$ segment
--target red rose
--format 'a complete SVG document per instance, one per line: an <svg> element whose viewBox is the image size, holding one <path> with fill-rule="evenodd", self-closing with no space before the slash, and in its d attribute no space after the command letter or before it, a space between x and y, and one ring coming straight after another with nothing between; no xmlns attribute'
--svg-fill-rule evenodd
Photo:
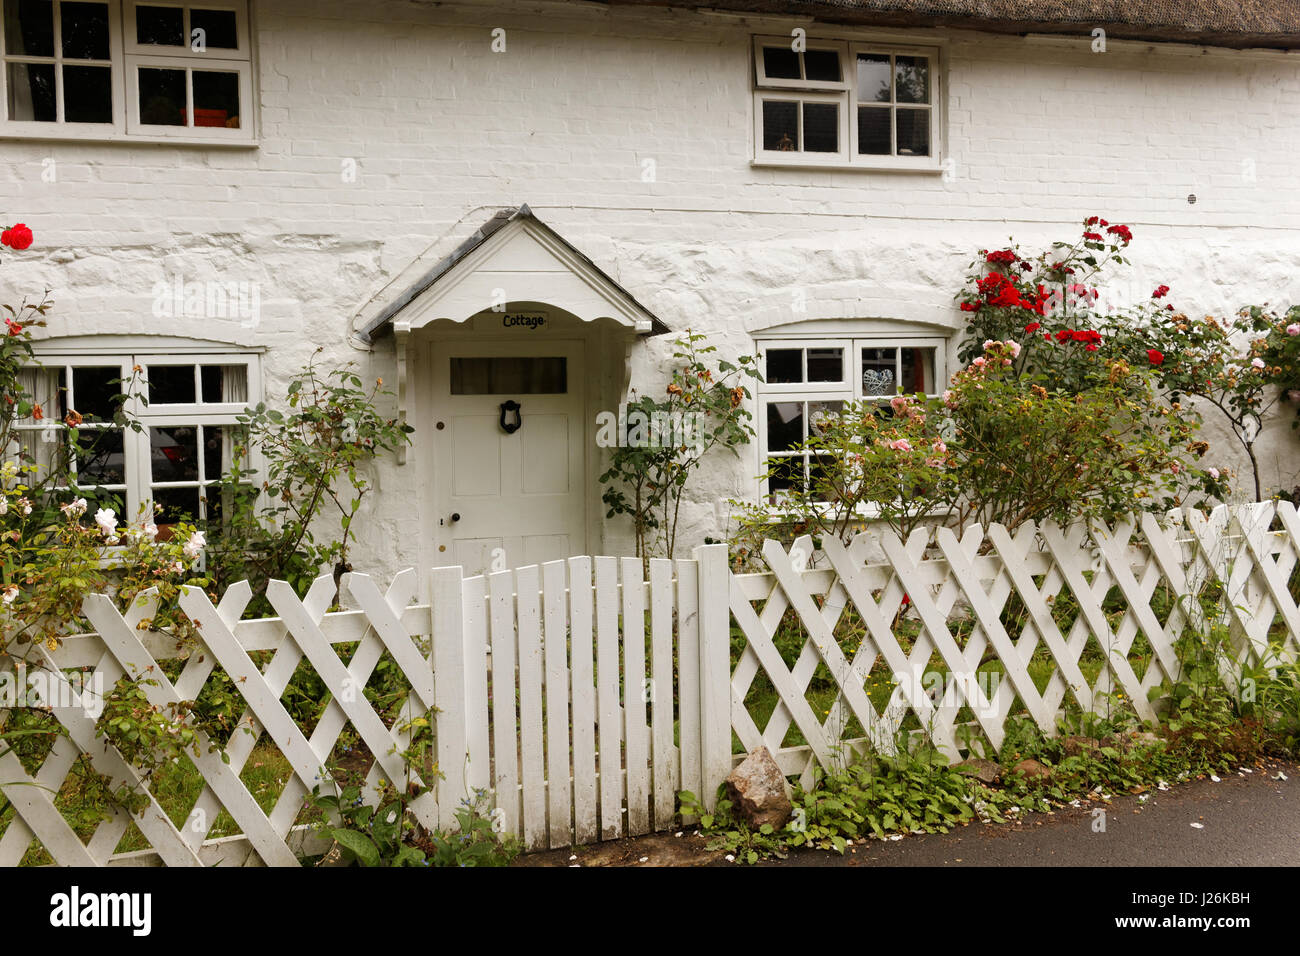
<svg viewBox="0 0 1300 956"><path fill-rule="evenodd" d="M1097 216L1092 216L1085 220L1084 223L1085 226L1090 226L1098 224L1101 219Z"/></svg>
<svg viewBox="0 0 1300 956"><path fill-rule="evenodd" d="M7 318L5 320L9 336L18 336L22 331L23 327L19 324Z"/></svg>
<svg viewBox="0 0 1300 956"><path fill-rule="evenodd" d="M1103 239L1102 235L1094 232L1085 232L1082 237L1087 240L1098 241Z"/></svg>
<svg viewBox="0 0 1300 956"><path fill-rule="evenodd" d="M1037 322L1033 322L1025 326L1025 333L1033 333L1037 331L1041 326L1041 324Z"/></svg>
<svg viewBox="0 0 1300 956"><path fill-rule="evenodd" d="M1127 245L1132 239L1132 234L1129 228L1125 225L1116 225L1108 228L1107 233L1118 236Z"/></svg>
<svg viewBox="0 0 1300 956"><path fill-rule="evenodd" d="M977 311L979 307L978 304L970 302L963 302L959 305L961 310L971 312Z"/></svg>
<svg viewBox="0 0 1300 956"><path fill-rule="evenodd" d="M1099 350L1097 344L1089 344L1085 346L1086 350L1090 352Z"/></svg>
<svg viewBox="0 0 1300 956"><path fill-rule="evenodd" d="M1164 360L1164 354L1160 351L1156 349L1148 349L1147 354L1151 365L1158 366L1162 364Z"/></svg>
<svg viewBox="0 0 1300 956"><path fill-rule="evenodd" d="M1010 249L996 251L986 254L986 262L991 264L1010 265L1018 260L1019 257Z"/></svg>
<svg viewBox="0 0 1300 956"><path fill-rule="evenodd" d="M1162 284L1155 289L1152 294L1152 299L1158 299L1167 294L1171 290L1168 286Z"/></svg>
<svg viewBox="0 0 1300 956"><path fill-rule="evenodd" d="M33 233L25 224L19 223L0 233L0 243L19 251L27 249L33 242Z"/></svg>

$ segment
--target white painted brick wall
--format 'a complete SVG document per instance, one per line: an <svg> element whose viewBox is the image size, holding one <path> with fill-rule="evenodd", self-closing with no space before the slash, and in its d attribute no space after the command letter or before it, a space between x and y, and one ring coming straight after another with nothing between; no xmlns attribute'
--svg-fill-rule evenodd
<svg viewBox="0 0 1300 956"><path fill-rule="evenodd" d="M1095 212L1134 227L1133 268L1120 285L1136 296L1165 281L1182 307L1222 313L1244 302L1300 302L1300 192L1293 158L1300 153L1300 56L1184 52L1114 43L1107 54L1092 54L1087 30L1073 46L958 31L934 33L947 43L948 143L958 176L752 168L750 35L806 26L812 36L835 34L799 20L762 22L684 12L542 2L456 5L259 0L255 5L261 145L252 149L6 141L0 179L0 218L33 226L39 246L5 262L0 279L6 298L47 285L55 292L54 333L176 332L268 347L269 395L322 343L331 362L359 361L368 375L394 376L391 340L364 354L345 343L351 317L417 254L464 238L499 206L526 202L674 328L708 328L727 353L752 350L749 331L791 319L792 292L806 291L809 317L881 316L961 324L951 300L974 250L1014 236L1029 247L1075 234L1080 219ZM257 281L262 297L262 323L252 330L213 320L160 324L150 313L152 284L178 272L188 280ZM367 565L386 571L413 560L407 512L415 469L384 466L364 530ZM713 530L715 502L740 489L758 467L752 454L736 464L724 457L698 489L693 540ZM1267 453L1270 485L1295 483L1299 447L1282 421ZM667 341L649 342L634 366L634 385L656 389ZM507 53L489 52L494 27L507 29ZM358 162L356 183L340 181L345 159ZM57 183L40 178L46 157L57 161ZM641 182L645 158L656 160L657 181Z"/></svg>

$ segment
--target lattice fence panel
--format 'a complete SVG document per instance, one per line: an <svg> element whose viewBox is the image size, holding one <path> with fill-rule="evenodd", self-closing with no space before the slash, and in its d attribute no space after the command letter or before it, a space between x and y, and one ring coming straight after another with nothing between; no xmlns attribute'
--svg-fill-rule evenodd
<svg viewBox="0 0 1300 956"><path fill-rule="evenodd" d="M1224 681L1235 688L1245 666L1268 667L1294 660L1300 651L1300 616L1293 579L1300 563L1300 517L1289 502L1131 518L1110 528L1023 524L1014 534L999 525L915 531L905 542L885 530L858 535L846 546L834 538L795 541L788 551L769 540L762 550L768 573L733 575L730 599L731 620L746 642L730 674L733 729L746 751L767 745L787 773L809 780L816 764L830 770L866 748L892 754L903 741L925 738L952 760L1002 746L1011 718L1029 718L1044 734L1057 734L1063 712L1105 714L1121 708L1149 722L1157 719L1160 690L1182 678L1187 641L1220 629L1227 634L1230 651L1219 660Z"/></svg>

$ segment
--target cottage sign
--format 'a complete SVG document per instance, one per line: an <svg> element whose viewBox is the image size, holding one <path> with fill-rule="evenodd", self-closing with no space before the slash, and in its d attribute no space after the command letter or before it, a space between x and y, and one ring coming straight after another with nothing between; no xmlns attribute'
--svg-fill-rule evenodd
<svg viewBox="0 0 1300 956"><path fill-rule="evenodd" d="M530 311L528 312L507 312L502 315L501 324L503 328L510 330L525 331L540 331L548 327L548 316L544 312Z"/></svg>

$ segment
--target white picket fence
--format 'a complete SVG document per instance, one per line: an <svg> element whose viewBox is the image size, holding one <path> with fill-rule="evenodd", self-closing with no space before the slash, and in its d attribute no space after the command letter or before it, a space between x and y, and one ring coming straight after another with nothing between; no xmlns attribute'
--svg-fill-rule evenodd
<svg viewBox="0 0 1300 956"><path fill-rule="evenodd" d="M335 593L332 578L320 578L301 601L283 581L267 591L278 618L240 620L252 592L238 584L215 607L195 588L181 600L202 636L173 683L157 663L182 653L173 641L138 626L154 613L148 600L121 615L104 595L88 595L84 611L97 630L36 653L48 670L93 667L108 688L123 675L148 675L150 700L160 706L194 700L218 666L231 677L248 707L222 753L203 736L194 763L206 785L183 821L174 823L134 766L96 734L94 720L68 683L50 702L67 732L31 776L13 752L0 757L0 791L14 808L0 835L0 865L16 865L37 840L59 864L288 865L327 846L303 821L304 799L315 785L332 786L325 769L344 728L350 725L372 755L366 800L383 780L406 780L410 723L423 716L433 726L438 775L426 771L410 810L425 828L451 828L462 799L486 790L499 825L532 848L589 843L673 826L677 791L690 789L707 801L743 753L767 745L787 774L809 781L814 766L833 767L867 746L889 753L906 737L926 737L952 759L1002 741L1012 714L1021 711L1050 735L1062 710L1097 711L1121 694L1143 719L1157 717L1147 692L1180 673L1175 644L1183 634L1221 624L1231 636L1235 655L1222 662L1224 681L1234 681L1241 664L1275 664L1271 644L1289 661L1300 652L1300 615L1289 582L1300 552L1300 520L1290 503L1142 518L1110 529L1035 527L921 531L902 542L888 533L858 536L852 543L797 541L789 551L767 541L764 573L732 574L723 544L700 547L689 560L651 560L646 579L639 559L585 556L464 579L459 567L433 570L429 603L416 603L416 572L402 571L384 591L366 574L349 574L342 589L347 611L326 611ZM114 784L144 794L142 810L118 809L85 840L67 823L56 797L81 752ZM304 659L333 694L310 735L295 724L279 698ZM292 769L268 814L239 777L258 743L278 749ZM360 692L386 651L412 687L398 720L385 723ZM1205 621L1194 598L1211 586L1224 593L1220 618ZM833 681L833 699L817 713L812 689L819 670ZM132 820L153 849L116 853ZM243 835L212 838L213 825L224 808ZM975 678L980 665L995 658L1004 677L994 687ZM1018 633L1007 633L1003 611L1014 594L1020 602ZM951 672L948 695L933 695L927 681L938 670ZM870 687L887 677L892 688L883 707L873 706ZM1091 684L1081 668L1088 647L1103 663ZM1102 609L1113 587L1121 594L1120 611ZM1053 616L1055 603L1069 599L1078 610ZM753 705L764 684L770 712ZM867 562L873 545L883 549L884 562ZM789 632L803 635L791 662ZM248 654L273 652L260 669ZM358 642L345 661L335 648Z"/></svg>

